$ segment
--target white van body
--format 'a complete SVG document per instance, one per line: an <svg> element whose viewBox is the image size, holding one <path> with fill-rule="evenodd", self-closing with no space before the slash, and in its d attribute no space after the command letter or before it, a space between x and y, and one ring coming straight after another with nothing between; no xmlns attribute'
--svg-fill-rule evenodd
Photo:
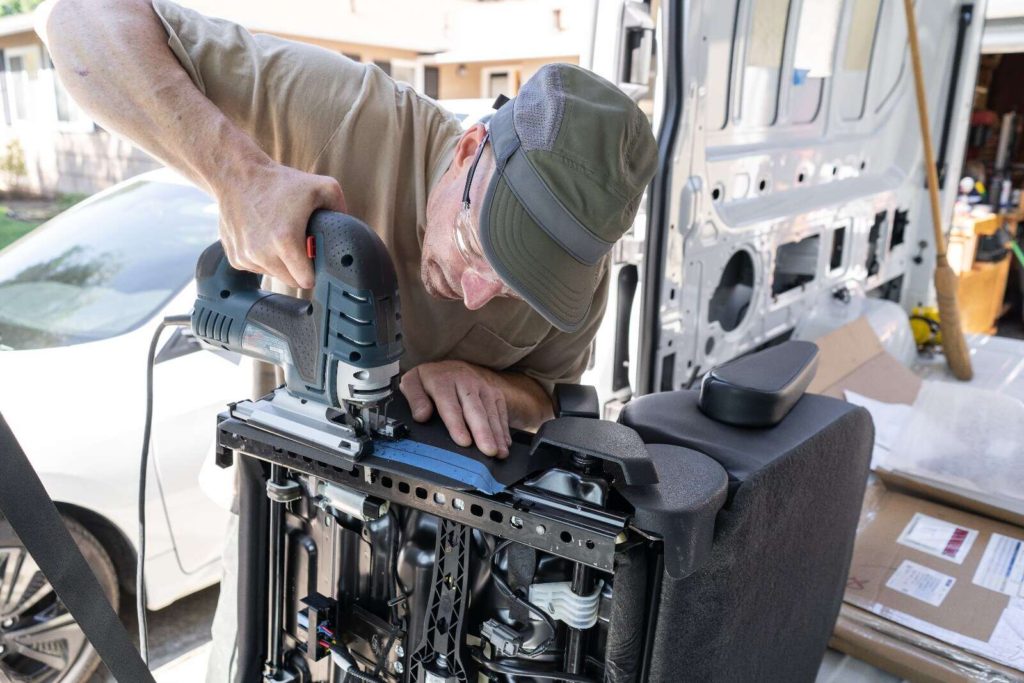
<svg viewBox="0 0 1024 683"><path fill-rule="evenodd" d="M640 99L648 99L661 153L661 167L630 237L616 250L609 312L597 342L596 362L585 380L598 386L609 417L631 394L688 387L709 368L757 348L798 334L810 313L832 297L890 299L906 309L931 301L935 251L902 0L738 0L655 4L631 1L596 3L593 46L581 61ZM941 199L944 221L951 215L965 146L987 3L931 0L916 5L933 140L943 181ZM654 37L652 77L644 70L641 41ZM630 281L638 281L637 293L629 302Z"/></svg>

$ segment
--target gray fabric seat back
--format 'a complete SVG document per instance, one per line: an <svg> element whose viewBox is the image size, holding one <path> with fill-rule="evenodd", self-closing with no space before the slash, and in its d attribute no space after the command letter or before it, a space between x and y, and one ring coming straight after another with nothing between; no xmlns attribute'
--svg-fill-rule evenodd
<svg viewBox="0 0 1024 683"><path fill-rule="evenodd" d="M684 579L662 576L659 608L649 672L651 681L793 682L814 681L842 600L873 442L873 427L867 411L830 398L805 394L781 423L768 429L741 429L713 421L697 409L697 392L679 391L641 397L628 404L619 420L637 431L647 444L672 444L696 450L719 462L729 475L728 500L717 516L711 553L705 563Z"/></svg>

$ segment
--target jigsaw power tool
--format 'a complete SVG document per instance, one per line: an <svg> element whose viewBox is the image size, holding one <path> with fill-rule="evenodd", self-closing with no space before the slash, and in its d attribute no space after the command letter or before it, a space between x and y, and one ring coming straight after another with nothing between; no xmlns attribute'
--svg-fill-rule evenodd
<svg viewBox="0 0 1024 683"><path fill-rule="evenodd" d="M209 344L268 362L283 368L285 383L269 399L235 405L252 422L357 458L370 452L374 436L399 437L404 428L385 414L399 371L399 358L403 351L397 281L393 264L382 240L364 223L346 214L321 210L310 216L305 247L314 264L315 282L311 301L260 290L260 275L232 268L219 241L203 251L196 268L197 296L191 319L193 334Z"/></svg>

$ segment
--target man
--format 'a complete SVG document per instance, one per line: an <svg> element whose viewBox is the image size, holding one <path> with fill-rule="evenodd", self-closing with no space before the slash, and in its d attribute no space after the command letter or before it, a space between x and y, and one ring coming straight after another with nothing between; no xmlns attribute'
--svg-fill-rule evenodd
<svg viewBox="0 0 1024 683"><path fill-rule="evenodd" d="M552 415L550 395L554 383L579 381L606 304L608 252L632 221L655 166L657 150L648 122L632 101L611 84L573 65L550 65L540 70L488 123L463 132L455 118L409 88L395 84L383 71L318 48L246 32L232 23L210 19L163 0L62 0L52 8L45 30L55 68L70 93L101 125L121 133L206 189L220 202L222 243L234 266L267 274L289 287L311 288L314 274L302 244L308 217L318 207L344 211L363 220L382 237L394 260L399 283L405 349L401 387L416 420L427 420L436 409L455 442L501 458L508 454L510 427L532 429ZM265 377L256 394L270 390Z"/></svg>
<svg viewBox="0 0 1024 683"><path fill-rule="evenodd" d="M578 381L606 302L607 252L630 224L655 165L657 147L640 109L612 85L577 67L551 64L528 81L519 96L496 113L489 128L479 124L463 133L455 118L407 87L397 85L380 70L315 47L248 33L234 24L208 18L164 0L64 0L53 7L45 28L54 65L70 93L101 125L121 133L207 189L220 202L222 242L233 266L268 274L289 287L312 287L313 271L302 244L308 216L318 207L346 211L378 231L393 256L399 279L405 347L401 388L419 421L438 411L454 441L502 458L508 453L509 427L533 429L551 415L550 391L555 383Z"/></svg>

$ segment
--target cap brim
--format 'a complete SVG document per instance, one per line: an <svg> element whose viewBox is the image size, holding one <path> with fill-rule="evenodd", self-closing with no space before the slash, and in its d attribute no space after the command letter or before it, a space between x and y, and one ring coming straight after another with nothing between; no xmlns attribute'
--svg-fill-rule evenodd
<svg viewBox="0 0 1024 683"><path fill-rule="evenodd" d="M602 272L603 260L592 266L581 263L554 241L531 217L499 173L494 173L483 201L480 222L480 236L485 255L499 276L550 323L564 332L576 332L587 319Z"/></svg>

